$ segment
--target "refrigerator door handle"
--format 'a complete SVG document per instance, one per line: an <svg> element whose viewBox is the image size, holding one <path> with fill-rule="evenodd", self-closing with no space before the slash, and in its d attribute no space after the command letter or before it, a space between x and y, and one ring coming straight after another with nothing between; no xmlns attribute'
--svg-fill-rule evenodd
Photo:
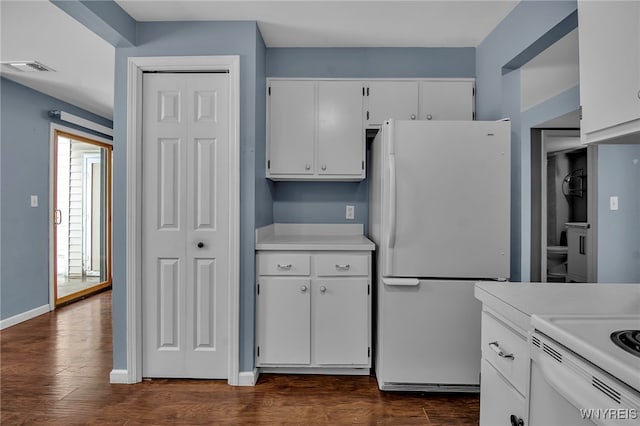
<svg viewBox="0 0 640 426"><path fill-rule="evenodd" d="M389 154L389 220L387 240L387 244L388 250L384 259L384 274L392 274L393 259L392 250L395 246L396 232L396 206L397 202L396 179L396 171L395 154Z"/></svg>
<svg viewBox="0 0 640 426"><path fill-rule="evenodd" d="M385 285L392 286L418 286L419 284L419 279L415 278L398 278L382 277L382 280Z"/></svg>

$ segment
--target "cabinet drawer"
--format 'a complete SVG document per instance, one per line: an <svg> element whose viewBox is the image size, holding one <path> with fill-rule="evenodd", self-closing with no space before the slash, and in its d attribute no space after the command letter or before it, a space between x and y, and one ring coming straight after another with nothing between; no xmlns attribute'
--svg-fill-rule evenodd
<svg viewBox="0 0 640 426"><path fill-rule="evenodd" d="M525 407L526 405L524 397L519 394L494 368L483 359L481 365L480 418L480 426L508 425L512 424L511 419L513 415L515 420L524 419Z"/></svg>
<svg viewBox="0 0 640 426"><path fill-rule="evenodd" d="M367 276L369 273L369 268L368 255L323 254L323 255L316 255L316 272L318 276Z"/></svg>
<svg viewBox="0 0 640 426"><path fill-rule="evenodd" d="M488 361L499 372L521 393L524 394L527 380L529 355L526 338L522 336L501 321L485 311L482 314L482 357Z"/></svg>
<svg viewBox="0 0 640 426"><path fill-rule="evenodd" d="M287 275L308 276L310 273L310 255L306 254L274 253L270 253L266 254L258 254L258 267L259 275Z"/></svg>

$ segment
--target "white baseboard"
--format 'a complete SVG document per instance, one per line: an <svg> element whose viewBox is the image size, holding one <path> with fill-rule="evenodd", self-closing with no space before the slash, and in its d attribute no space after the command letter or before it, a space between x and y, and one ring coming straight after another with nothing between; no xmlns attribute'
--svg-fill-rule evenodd
<svg viewBox="0 0 640 426"><path fill-rule="evenodd" d="M128 371L124 369L113 369L110 373L110 383L113 384L128 384L129 380Z"/></svg>
<svg viewBox="0 0 640 426"><path fill-rule="evenodd" d="M0 321L0 330L1 330L31 319L46 313L50 312L50 305L46 304L28 311L13 316Z"/></svg>
<svg viewBox="0 0 640 426"><path fill-rule="evenodd" d="M254 386L257 382L260 372L257 368L252 371L246 372L240 372L239 375L239 379L238 386Z"/></svg>

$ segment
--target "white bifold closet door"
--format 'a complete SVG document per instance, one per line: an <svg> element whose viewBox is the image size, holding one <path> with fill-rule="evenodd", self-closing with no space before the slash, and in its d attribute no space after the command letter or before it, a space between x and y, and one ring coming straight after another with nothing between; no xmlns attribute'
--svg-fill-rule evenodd
<svg viewBox="0 0 640 426"><path fill-rule="evenodd" d="M145 73L143 79L143 183L142 236L143 377L227 378L228 352L228 338L229 214L228 114L229 80L227 73Z"/></svg>

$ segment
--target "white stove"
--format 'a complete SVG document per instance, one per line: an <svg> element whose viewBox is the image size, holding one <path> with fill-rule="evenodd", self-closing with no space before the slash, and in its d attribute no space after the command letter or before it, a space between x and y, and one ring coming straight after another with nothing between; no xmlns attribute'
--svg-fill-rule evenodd
<svg viewBox="0 0 640 426"><path fill-rule="evenodd" d="M532 315L532 324L535 329L554 340L636 390L640 393L640 353L635 355L617 345L611 338L612 334L621 331L630 331L634 330L640 333L640 315L626 315L620 316L568 315L542 316Z"/></svg>
<svg viewBox="0 0 640 426"><path fill-rule="evenodd" d="M534 331L531 336L530 345L532 365L530 391L529 425L553 424L558 425L598 424L607 425L636 425L640 423L640 351L640 315L533 315L531 321Z"/></svg>

